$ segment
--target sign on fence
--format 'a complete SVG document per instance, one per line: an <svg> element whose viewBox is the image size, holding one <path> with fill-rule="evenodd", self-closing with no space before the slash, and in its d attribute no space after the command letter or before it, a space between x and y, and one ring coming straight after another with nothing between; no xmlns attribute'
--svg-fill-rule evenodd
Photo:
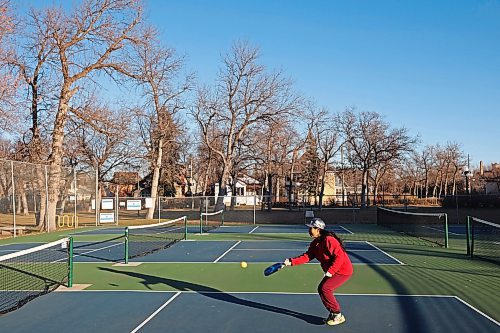
<svg viewBox="0 0 500 333"><path fill-rule="evenodd" d="M115 199L102 199L101 206L102 209L105 210L113 210L114 204L113 206L114 200Z"/></svg>
<svg viewBox="0 0 500 333"><path fill-rule="evenodd" d="M153 207L153 199L151 198L145 198L145 208L149 208Z"/></svg>
<svg viewBox="0 0 500 333"><path fill-rule="evenodd" d="M100 213L99 223L113 223L115 222L114 217L114 213Z"/></svg>
<svg viewBox="0 0 500 333"><path fill-rule="evenodd" d="M142 204L142 200L127 200L127 210L131 210L136 211L141 210Z"/></svg>

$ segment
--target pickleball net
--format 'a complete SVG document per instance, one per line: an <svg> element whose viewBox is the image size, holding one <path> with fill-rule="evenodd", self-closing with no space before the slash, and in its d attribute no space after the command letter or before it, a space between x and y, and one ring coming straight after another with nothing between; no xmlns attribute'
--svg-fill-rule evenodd
<svg viewBox="0 0 500 333"><path fill-rule="evenodd" d="M0 256L0 315L17 309L32 300L42 295L49 293L62 285L63 286L71 287L72 271L72 242L69 237L60 240L38 246L28 249Z"/></svg>
<svg viewBox="0 0 500 333"><path fill-rule="evenodd" d="M127 264L129 259L146 255L169 247L180 240L187 238L187 217L185 216L166 222L140 226L130 226L125 229L125 261Z"/></svg>
<svg viewBox="0 0 500 333"><path fill-rule="evenodd" d="M377 207L377 224L411 236L416 237L441 246L448 247L448 222L446 213L418 213L394 210L381 207Z"/></svg>
<svg viewBox="0 0 500 333"><path fill-rule="evenodd" d="M200 216L200 233L205 233L209 231L217 228L223 225L224 223L224 210L218 210L220 211L209 213L201 213Z"/></svg>
<svg viewBox="0 0 500 333"><path fill-rule="evenodd" d="M474 217L468 217L469 224L468 229L470 244L470 253L471 257L475 257L499 264L500 264L500 225L492 222L487 221Z"/></svg>

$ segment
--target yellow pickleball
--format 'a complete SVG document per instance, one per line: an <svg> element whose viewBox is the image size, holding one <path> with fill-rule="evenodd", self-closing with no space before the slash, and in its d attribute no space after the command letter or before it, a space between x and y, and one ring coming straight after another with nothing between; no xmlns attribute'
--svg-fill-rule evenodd
<svg viewBox="0 0 500 333"><path fill-rule="evenodd" d="M243 268L245 268L249 265L244 261L243 260L240 264L240 266Z"/></svg>

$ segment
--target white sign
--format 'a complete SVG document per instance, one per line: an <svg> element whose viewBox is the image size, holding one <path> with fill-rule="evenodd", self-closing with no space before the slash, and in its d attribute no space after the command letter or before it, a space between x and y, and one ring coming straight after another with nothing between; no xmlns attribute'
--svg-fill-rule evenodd
<svg viewBox="0 0 500 333"><path fill-rule="evenodd" d="M141 210L142 202L142 200L127 200L127 210Z"/></svg>
<svg viewBox="0 0 500 333"><path fill-rule="evenodd" d="M114 223L114 213L100 213L99 223Z"/></svg>
<svg viewBox="0 0 500 333"><path fill-rule="evenodd" d="M151 198L145 198L145 208L152 208L153 206L153 199Z"/></svg>
<svg viewBox="0 0 500 333"><path fill-rule="evenodd" d="M113 210L114 204L113 206L114 200L115 199L102 199L101 205L101 209L106 210Z"/></svg>

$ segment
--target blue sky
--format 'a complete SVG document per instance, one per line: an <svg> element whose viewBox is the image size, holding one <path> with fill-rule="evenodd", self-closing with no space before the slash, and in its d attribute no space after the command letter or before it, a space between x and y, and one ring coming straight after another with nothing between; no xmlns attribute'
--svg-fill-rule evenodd
<svg viewBox="0 0 500 333"><path fill-rule="evenodd" d="M158 27L166 44L186 55L188 69L198 72L198 82L209 84L213 81L220 66L221 55L227 52L235 40L244 39L261 49L261 62L270 69L281 69L294 80L296 89L317 104L335 112L354 106L363 111L376 111L395 127L406 126L412 134L421 136L422 145L452 142L460 143L465 153L469 153L473 166L482 160L487 163L500 161L500 31L500 0L424 0L404 1L382 0L287 1L283 0L223 1L185 0L181 1L147 0L148 19Z"/></svg>
<svg viewBox="0 0 500 333"><path fill-rule="evenodd" d="M452 142L461 144L463 151L471 156L471 164L500 162L500 41L500 0L267 0L238 1L222 0L145 0L148 20L160 30L164 43L186 56L187 70L196 72L200 85L213 83L221 63L221 58L237 39L245 40L261 49L261 62L269 69L280 69L295 82L295 87L301 94L333 112L343 111L347 107L354 106L361 111L375 111L385 116L385 120L395 127L407 127L410 133L421 137L422 145ZM25 0L39 7L62 2L57 0L39 1Z"/></svg>

